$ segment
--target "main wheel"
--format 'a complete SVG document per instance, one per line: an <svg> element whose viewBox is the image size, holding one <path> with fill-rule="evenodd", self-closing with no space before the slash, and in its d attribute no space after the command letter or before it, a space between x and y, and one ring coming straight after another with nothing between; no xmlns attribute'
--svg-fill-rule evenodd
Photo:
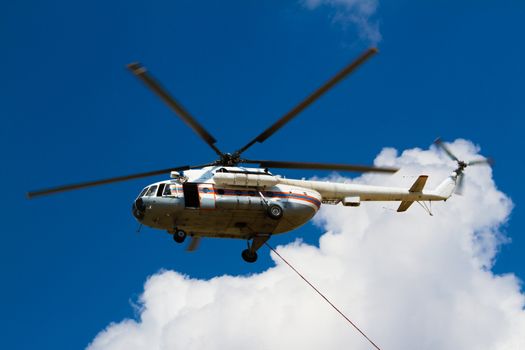
<svg viewBox="0 0 525 350"><path fill-rule="evenodd" d="M258 257L256 252L253 252L248 249L244 249L242 253L242 257L246 262L250 263L254 263L257 259Z"/></svg>
<svg viewBox="0 0 525 350"><path fill-rule="evenodd" d="M177 229L173 234L173 238L175 242L180 243L184 242L185 239L187 235L185 231Z"/></svg>
<svg viewBox="0 0 525 350"><path fill-rule="evenodd" d="M273 204L268 207L267 212L268 216L273 219L276 220L280 219L283 215L283 209L279 205Z"/></svg>

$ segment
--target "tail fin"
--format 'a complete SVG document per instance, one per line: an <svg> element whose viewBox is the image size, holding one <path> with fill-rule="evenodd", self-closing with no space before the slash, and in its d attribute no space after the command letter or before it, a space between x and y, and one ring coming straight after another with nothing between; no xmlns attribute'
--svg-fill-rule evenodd
<svg viewBox="0 0 525 350"><path fill-rule="evenodd" d="M455 189L456 185L456 177L457 177L455 173L454 173L446 179L434 190L434 194L438 196L445 198L443 199L448 199L453 193Z"/></svg>

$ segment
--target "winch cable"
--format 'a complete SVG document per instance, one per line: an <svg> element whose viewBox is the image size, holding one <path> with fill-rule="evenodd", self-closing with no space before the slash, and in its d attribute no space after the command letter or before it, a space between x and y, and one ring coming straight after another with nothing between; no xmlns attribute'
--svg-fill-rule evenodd
<svg viewBox="0 0 525 350"><path fill-rule="evenodd" d="M285 263L301 278L316 292L335 310L352 326L378 350L382 350L353 322L341 311L322 293L307 279L282 256L271 246L265 241L265 245L272 251Z"/></svg>

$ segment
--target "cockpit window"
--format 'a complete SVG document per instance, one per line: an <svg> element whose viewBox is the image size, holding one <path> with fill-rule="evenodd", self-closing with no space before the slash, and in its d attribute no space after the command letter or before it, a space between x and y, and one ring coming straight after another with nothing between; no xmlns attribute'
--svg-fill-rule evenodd
<svg viewBox="0 0 525 350"><path fill-rule="evenodd" d="M156 185L149 187L149 188L147 192L146 192L145 196L155 196L157 188L157 185Z"/></svg>
<svg viewBox="0 0 525 350"><path fill-rule="evenodd" d="M144 196L144 195L148 189L148 187L147 187L143 189L141 193L140 193L138 197L140 198L140 197Z"/></svg>

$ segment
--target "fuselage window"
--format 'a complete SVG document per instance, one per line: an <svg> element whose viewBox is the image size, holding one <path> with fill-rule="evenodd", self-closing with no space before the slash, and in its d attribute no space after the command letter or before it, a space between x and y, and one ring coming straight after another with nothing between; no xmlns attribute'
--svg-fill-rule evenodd
<svg viewBox="0 0 525 350"><path fill-rule="evenodd" d="M219 195L223 195L224 194L224 190L222 189L218 189L218 191L217 191Z"/></svg>
<svg viewBox="0 0 525 350"><path fill-rule="evenodd" d="M163 196L171 196L176 195L176 189L174 185L166 184L166 186L164 188Z"/></svg>
<svg viewBox="0 0 525 350"><path fill-rule="evenodd" d="M154 196L156 193L157 187L159 186L155 185L153 186L151 186L146 193L145 196Z"/></svg>

